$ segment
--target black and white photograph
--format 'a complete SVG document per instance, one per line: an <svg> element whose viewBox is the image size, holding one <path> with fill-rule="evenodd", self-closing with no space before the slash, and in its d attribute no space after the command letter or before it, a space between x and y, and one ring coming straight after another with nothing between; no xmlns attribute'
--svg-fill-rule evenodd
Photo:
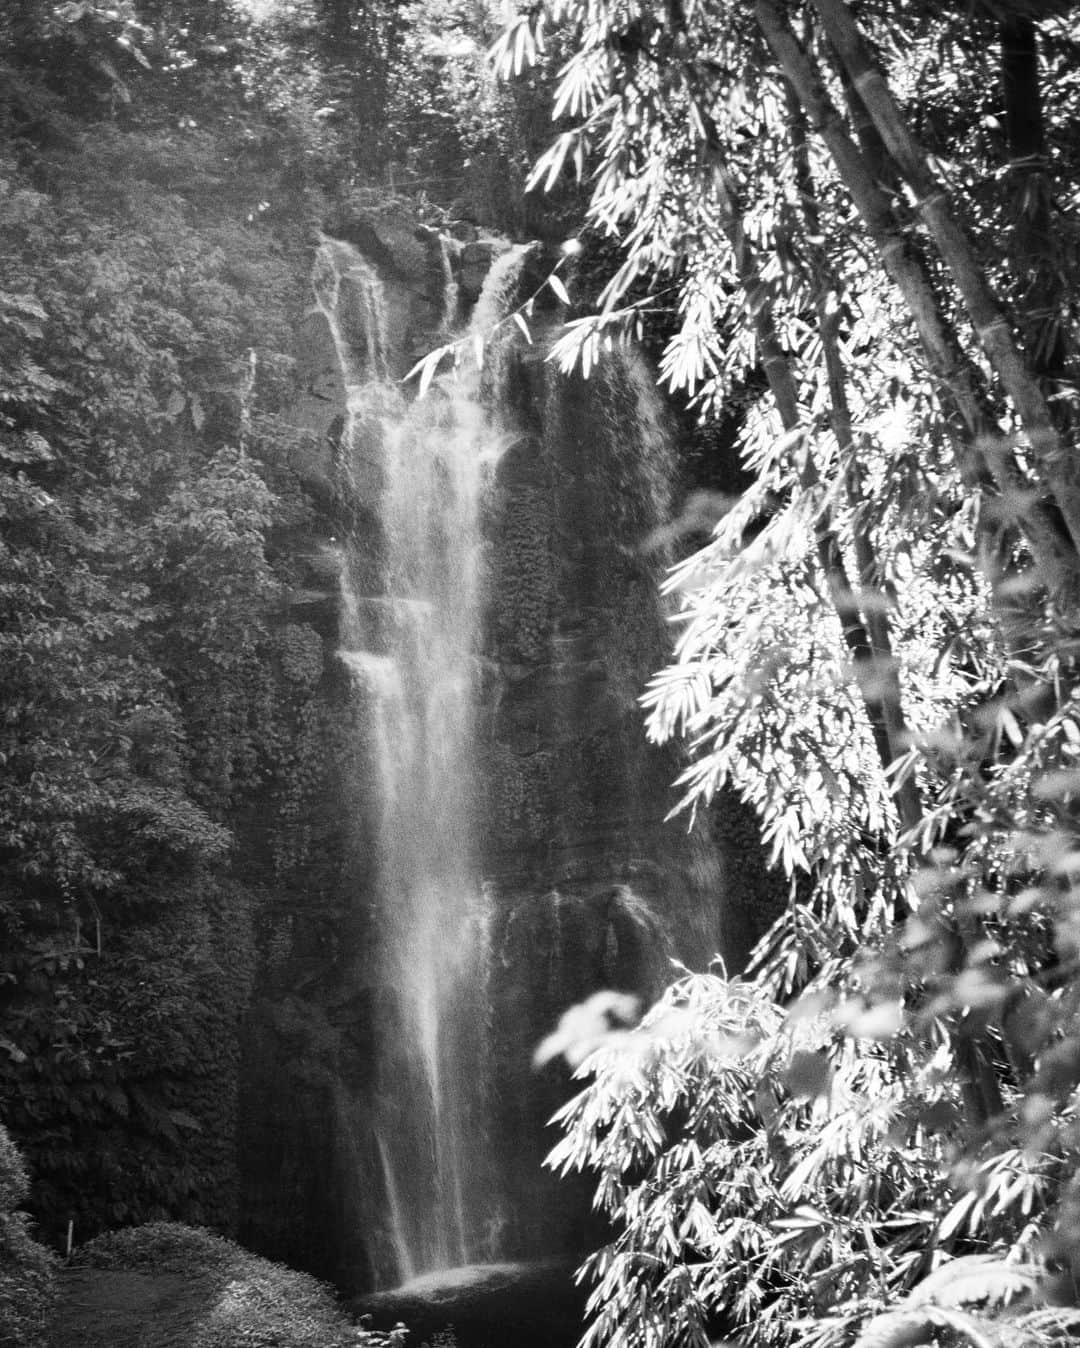
<svg viewBox="0 0 1080 1348"><path fill-rule="evenodd" d="M0 0L0 1348L1065 1348L1080 1343L1080 0Z"/></svg>

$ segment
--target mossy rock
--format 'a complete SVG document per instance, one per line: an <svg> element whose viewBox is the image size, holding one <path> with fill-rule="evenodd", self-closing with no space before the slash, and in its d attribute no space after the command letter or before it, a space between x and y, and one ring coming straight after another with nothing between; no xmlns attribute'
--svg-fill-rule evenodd
<svg viewBox="0 0 1080 1348"><path fill-rule="evenodd" d="M391 1340L358 1328L340 1307L332 1290L307 1274L270 1262L206 1230L162 1221L103 1235L79 1249L61 1276L61 1295L48 1348L228 1348L384 1348Z"/></svg>

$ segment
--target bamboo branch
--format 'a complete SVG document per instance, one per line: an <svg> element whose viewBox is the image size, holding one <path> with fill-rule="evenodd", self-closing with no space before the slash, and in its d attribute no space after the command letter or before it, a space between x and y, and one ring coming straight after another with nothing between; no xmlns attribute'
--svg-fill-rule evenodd
<svg viewBox="0 0 1080 1348"><path fill-rule="evenodd" d="M899 686L897 682L895 707L886 707L886 701L877 690L882 672L887 669L896 677L887 630L875 634L860 610L829 510L823 508L814 519L815 547L846 644L857 667L869 676L859 680L859 688L881 765L886 770L901 752ZM759 354L785 432L797 430L801 424L800 401L789 357L779 342L771 305L750 241L746 237L738 201L723 169L716 164L711 178L726 233L734 253L736 268L754 328ZM907 783L896 803L902 829L911 828L918 822L921 812L913 783ZM810 491L820 482L809 456L802 474L802 485Z"/></svg>
<svg viewBox="0 0 1080 1348"><path fill-rule="evenodd" d="M725 171L719 164L713 164L712 187L719 206L723 227L733 251L737 272L754 329L760 359L785 432L796 429L800 425L799 398L789 359L778 338L766 289L754 256L752 246L745 233L742 214Z"/></svg>
<svg viewBox="0 0 1080 1348"><path fill-rule="evenodd" d="M806 113L810 125L821 136L881 258L884 269L901 294L916 325L930 373L960 416L961 424L954 427L961 469L967 481L984 484L988 469L1001 492L1014 492L1025 483L1022 471L1010 451L986 453L986 446L998 447L1001 436L988 411L986 394L980 373L961 348L953 330L945 320L929 277L896 219L891 204L828 95L822 80L791 28L778 0L754 0L754 13L760 28ZM1035 501L1025 517L1031 547L1049 588L1060 588L1066 575L1076 568L1079 557L1071 539L1063 538L1043 504Z"/></svg>
<svg viewBox="0 0 1080 1348"><path fill-rule="evenodd" d="M977 425L973 427L956 403L953 388L938 379L938 396L958 450L958 467L965 486L973 492L992 492L1020 482L1023 476L1017 464L1011 473L993 472L979 443L990 443L995 432L989 396L980 370L971 371L972 387L979 408ZM904 237L914 265L924 279L930 298L941 315L941 308L925 257L908 228L908 218L899 195L900 175L846 70L842 66L838 69L849 119L871 177L888 195L889 209L894 218L894 227ZM953 359L959 365L965 358L958 344L953 342ZM951 328L941 316L946 341L952 340ZM926 351L926 334L920 330L920 337Z"/></svg>
<svg viewBox="0 0 1080 1348"><path fill-rule="evenodd" d="M1011 324L988 284L971 243L952 215L946 190L931 171L925 154L903 119L881 71L876 67L845 0L813 0L826 32L888 150L916 197L916 208L949 271L983 349L1016 411L1023 429L1061 511L1073 545L1075 565L1080 556L1080 487L1072 458L1062 441L1041 388L1014 339Z"/></svg>
<svg viewBox="0 0 1080 1348"><path fill-rule="evenodd" d="M984 571L991 585L995 610L1000 621L1008 650L1016 657L1025 657L1030 643L1031 616L1019 589L1008 582L1016 580L1015 548L1017 528L1005 519L994 520L986 509L979 514ZM989 428L979 446L957 456L963 482L971 491L992 495L1000 489L1002 495L1015 497L1029 491L1029 483L1014 454L1007 453ZM905 221L908 216L895 189L900 185L901 177L844 66L838 70L850 119L875 181L886 184L891 193L894 212L901 212ZM1040 530L1048 543L1043 552L1057 557L1063 545L1060 526L1041 501L1032 503L1025 521L1029 531ZM916 240L909 237L909 248L924 273L929 277L929 269ZM940 396L947 401L950 391L942 386ZM955 413L949 420L954 427L961 424ZM989 410L984 413L988 429L992 423ZM985 388L980 395L987 400Z"/></svg>
<svg viewBox="0 0 1080 1348"><path fill-rule="evenodd" d="M755 0L755 12L760 27L805 111L811 126L821 135L881 257L886 270L902 294L916 324L932 374L949 389L969 437L983 433L988 424L980 383L943 317L929 281L914 257L894 214L890 199L878 184L860 150L851 139L843 119L831 101L821 79L789 25L777 0Z"/></svg>
<svg viewBox="0 0 1080 1348"><path fill-rule="evenodd" d="M823 247L811 243L811 267L818 280L814 300L831 407L830 420L845 472L845 485L850 506L855 507L861 495L856 466L855 436L847 393L847 380L838 340L839 310L834 302L840 292L835 274ZM903 709L898 668L893 649L888 618L876 604L861 605L868 639L870 667L860 687L873 725L882 727L878 746L886 769L905 751L911 738ZM822 237L820 213L808 151L804 113L792 89L787 86L796 180L809 240ZM893 792L902 830L915 829L922 817L922 807L915 778L907 775ZM876 589L878 565L868 534L856 526L851 530L861 589Z"/></svg>

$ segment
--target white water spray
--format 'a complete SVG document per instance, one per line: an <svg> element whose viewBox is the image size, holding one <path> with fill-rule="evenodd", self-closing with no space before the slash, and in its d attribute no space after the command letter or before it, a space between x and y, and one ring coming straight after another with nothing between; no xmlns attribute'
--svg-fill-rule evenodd
<svg viewBox="0 0 1080 1348"><path fill-rule="evenodd" d="M374 586L371 567L347 566L343 575L341 652L361 706L368 767L376 798L376 968L390 989L376 1033L374 1148L384 1190L384 1218L400 1281L436 1269L497 1257L490 1234L500 1229L486 1133L488 905L476 864L474 791L481 564L480 508L484 478L505 439L491 426L477 396L478 377L437 384L427 397L410 405L386 380L386 312L376 274L349 245L325 239L315 268L315 302L330 328L345 383L348 418L341 441L347 475L360 480L360 468L377 460L380 488L375 506L381 532ZM493 281L506 285L510 263L502 264Z"/></svg>

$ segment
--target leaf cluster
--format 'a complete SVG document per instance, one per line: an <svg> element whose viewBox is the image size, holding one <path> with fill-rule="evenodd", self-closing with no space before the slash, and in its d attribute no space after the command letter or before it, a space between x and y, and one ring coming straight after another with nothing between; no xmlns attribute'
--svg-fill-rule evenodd
<svg viewBox="0 0 1080 1348"><path fill-rule="evenodd" d="M974 1190L948 1175L948 1158L963 1125L963 1100L945 1037L929 1058L894 1040L866 1015L848 1037L807 1007L788 1015L755 984L698 974L678 980L634 1030L607 1033L577 1070L586 1085L556 1116L565 1134L547 1160L560 1173L589 1169L597 1174L596 1204L616 1226L613 1242L589 1256L580 1273L593 1282L585 1344L707 1343L720 1330L762 1348L798 1343L829 1348L849 1343L860 1324L906 1298L928 1304L937 1285L951 1287L954 1307L1001 1300L1043 1284L1042 1268L1031 1258L1063 1171L1052 1159L1018 1149L997 1153L982 1166ZM1026 1251L1028 1263L973 1267L971 1250L1004 1250L1018 1219L1028 1230L1012 1257ZM973 1278L966 1292L959 1289L961 1268Z"/></svg>

